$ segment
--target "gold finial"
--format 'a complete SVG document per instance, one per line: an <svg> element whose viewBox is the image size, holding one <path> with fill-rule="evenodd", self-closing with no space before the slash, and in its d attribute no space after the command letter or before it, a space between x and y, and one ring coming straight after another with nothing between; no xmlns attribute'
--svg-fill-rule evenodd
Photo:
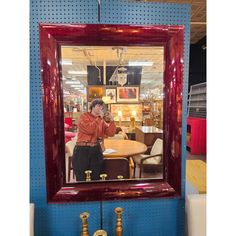
<svg viewBox="0 0 236 236"><path fill-rule="evenodd" d="M86 177L86 181L91 181L91 175L92 171L91 170L87 170L85 171Z"/></svg>
<svg viewBox="0 0 236 236"><path fill-rule="evenodd" d="M122 226L122 222L121 215L123 212L123 208L119 207L116 207L118 208L114 208L116 209L114 210L117 216L116 222L116 226L115 235L118 236L122 236L123 229Z"/></svg>
<svg viewBox="0 0 236 236"><path fill-rule="evenodd" d="M105 174L100 174L101 181L102 179L103 181L106 180L107 174L103 173Z"/></svg>
<svg viewBox="0 0 236 236"><path fill-rule="evenodd" d="M117 179L123 179L125 178L121 175L119 175L118 174Z"/></svg>
<svg viewBox="0 0 236 236"><path fill-rule="evenodd" d="M95 236L107 236L107 232L104 230L98 230L92 235Z"/></svg>
<svg viewBox="0 0 236 236"><path fill-rule="evenodd" d="M88 212L84 212L80 214L80 217L82 221L82 229L81 236L89 236L88 227L88 225L87 220L90 214Z"/></svg>

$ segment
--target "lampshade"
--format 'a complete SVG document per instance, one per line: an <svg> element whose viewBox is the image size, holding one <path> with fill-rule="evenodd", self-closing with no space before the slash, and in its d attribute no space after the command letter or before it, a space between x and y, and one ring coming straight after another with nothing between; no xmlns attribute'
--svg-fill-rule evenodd
<svg viewBox="0 0 236 236"><path fill-rule="evenodd" d="M103 96L102 99L105 104L109 104L112 103L110 96Z"/></svg>
<svg viewBox="0 0 236 236"><path fill-rule="evenodd" d="M131 114L133 115L131 116L136 116L137 114L135 110L133 110Z"/></svg>
<svg viewBox="0 0 236 236"><path fill-rule="evenodd" d="M122 117L122 111L120 109L118 112L118 117Z"/></svg>

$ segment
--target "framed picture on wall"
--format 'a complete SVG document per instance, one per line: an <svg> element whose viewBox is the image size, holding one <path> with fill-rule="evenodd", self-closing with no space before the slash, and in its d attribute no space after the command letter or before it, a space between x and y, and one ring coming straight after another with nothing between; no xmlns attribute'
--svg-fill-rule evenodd
<svg viewBox="0 0 236 236"><path fill-rule="evenodd" d="M125 102L130 103L135 102L139 102L139 87L117 87L117 102Z"/></svg>
<svg viewBox="0 0 236 236"><path fill-rule="evenodd" d="M103 96L103 87L101 86L90 86L86 89L88 89L88 100L90 103L93 99L97 99L99 98L100 100Z"/></svg>
<svg viewBox="0 0 236 236"><path fill-rule="evenodd" d="M107 88L106 91L106 95L105 93L106 97L110 97L110 99L109 103L116 103L116 89L114 88Z"/></svg>

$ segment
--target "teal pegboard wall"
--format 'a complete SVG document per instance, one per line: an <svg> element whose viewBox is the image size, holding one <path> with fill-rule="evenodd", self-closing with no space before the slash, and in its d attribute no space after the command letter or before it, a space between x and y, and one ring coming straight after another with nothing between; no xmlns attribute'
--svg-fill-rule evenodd
<svg viewBox="0 0 236 236"><path fill-rule="evenodd" d="M96 202L69 204L47 204L46 199L46 183L45 170L44 145L42 95L40 72L39 47L39 23L88 23L95 24L99 23L114 24L133 24L148 25L152 24L163 25L184 25L184 76L182 126L182 168L182 193L180 199L143 200L141 201L132 200L119 202L116 201L103 203L103 225L105 229L108 229L109 235L114 235L112 229L115 219L114 208L118 206L123 206L125 211L123 216L124 228L125 230L123 235L164 235L168 236L175 235L184 235L184 200L185 182L186 128L187 106L188 71L190 26L190 5L184 4L158 3L148 3L124 0L101 0L100 15L100 22L98 22L98 5L96 0L31 0L30 3L30 106L30 201L35 203L35 235L71 235L69 236L79 235L81 225L79 215L81 212L86 211L90 212L89 225L90 231L90 235L100 227L100 203Z"/></svg>
<svg viewBox="0 0 236 236"><path fill-rule="evenodd" d="M100 226L100 218L98 213L100 210L100 205L94 202L74 204L47 204L46 199L46 183L45 170L44 147L43 117L42 100L42 94L40 72L39 32L39 23L97 23L97 2L93 0L80 1L74 0L69 0L65 1L59 0L31 0L30 3L31 8L30 11L30 201L35 203L35 235L41 235L45 236L50 235L79 235L81 228L81 221L79 217L80 213L84 211L88 211L92 214L89 219L90 233L91 234Z"/></svg>
<svg viewBox="0 0 236 236"><path fill-rule="evenodd" d="M100 18L101 23L114 24L133 24L148 25L152 24L165 25L169 24L170 25L184 25L189 28L190 28L189 22L191 13L191 8L189 4L158 3L142 2L124 0L101 0L101 20ZM189 35L187 32L186 36Z"/></svg>
<svg viewBox="0 0 236 236"><path fill-rule="evenodd" d="M127 230L123 235L133 235L137 236L148 235L161 235L165 236L176 235L184 235L184 225L185 171L186 143L187 98L188 90L189 53L190 33L190 26L191 6L187 4L159 3L148 3L124 0L101 0L101 23L108 24L128 24L151 25L184 25L184 71L183 94L182 130L182 180L181 199L175 200L137 201L126 203L120 203L128 213L123 215L124 222L131 222L125 226ZM109 218L112 223L115 219L115 215L110 213L114 207L118 206L118 201L116 204L105 202L103 207L104 211L104 227L106 224L106 218ZM130 214L135 214L131 217L135 218L134 222L130 221ZM131 230L131 224L136 224ZM143 227L138 227L141 223Z"/></svg>
<svg viewBox="0 0 236 236"><path fill-rule="evenodd" d="M181 231L179 226L184 216L181 212L183 212L175 210L179 208L180 202L178 199L163 199L159 200L150 200L146 201L140 200L134 201L106 202L103 207L103 218L108 220L104 220L103 228L108 232L108 235L115 235L116 213L115 215L114 209L119 206L124 209L122 216L123 235L126 236L137 235L144 236L149 235L168 236L185 235L181 233L183 232L178 233L176 232Z"/></svg>

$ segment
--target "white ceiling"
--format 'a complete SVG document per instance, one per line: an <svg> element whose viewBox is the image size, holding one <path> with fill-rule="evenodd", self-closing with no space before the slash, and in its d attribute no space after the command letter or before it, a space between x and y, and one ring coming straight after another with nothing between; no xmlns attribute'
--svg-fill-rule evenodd
<svg viewBox="0 0 236 236"><path fill-rule="evenodd" d="M119 58L122 60L122 65L127 66L130 61L141 62L153 62L153 66L142 66L141 85L141 94L145 92L150 92L150 90L157 89L161 92L163 85L164 56L164 51L163 47L129 47L95 46L62 46L61 49L63 82L64 90L68 91L71 93L80 93L80 91L75 89L69 85L64 81L79 81L85 87L88 85L87 80L87 75L80 75L87 72L87 65L98 66L117 66L119 63ZM72 76L68 71L76 71L79 73ZM71 64L63 64L66 62Z"/></svg>

